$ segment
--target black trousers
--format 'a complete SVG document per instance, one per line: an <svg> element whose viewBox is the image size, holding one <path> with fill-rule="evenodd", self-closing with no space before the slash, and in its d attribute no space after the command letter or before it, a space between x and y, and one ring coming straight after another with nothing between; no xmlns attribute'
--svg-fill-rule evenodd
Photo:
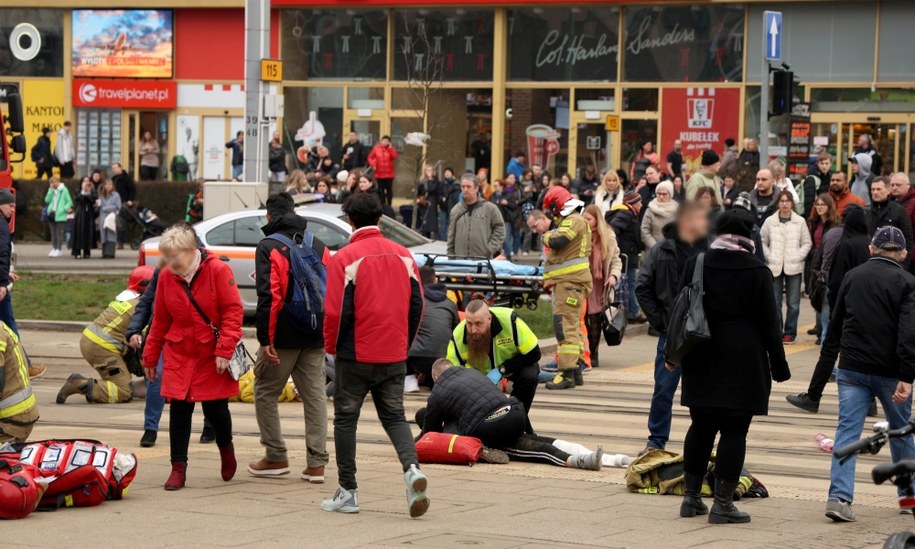
<svg viewBox="0 0 915 549"><path fill-rule="evenodd" d="M151 181L157 179L159 171L159 166L140 166L140 179L146 181Z"/></svg>
<svg viewBox="0 0 915 549"><path fill-rule="evenodd" d="M73 178L75 173L74 166L72 161L64 163L59 165L60 177L62 179L69 179Z"/></svg>
<svg viewBox="0 0 915 549"><path fill-rule="evenodd" d="M408 357L406 363L407 369L407 373L414 375L422 374L423 379L421 384L430 388L434 387L434 382L431 373L433 363L439 359L430 357Z"/></svg>
<svg viewBox="0 0 915 549"><path fill-rule="evenodd" d="M52 167L48 166L49 167L44 167L36 166L36 179L42 179L45 175L49 178L53 176L53 171Z"/></svg>
<svg viewBox="0 0 915 549"><path fill-rule="evenodd" d="M393 178L376 178L375 180L378 186L379 194L381 197L383 202L390 206L392 204L393 194Z"/></svg>
<svg viewBox="0 0 915 549"><path fill-rule="evenodd" d="M684 471L689 474L705 476L716 436L720 433L716 457L716 478L726 481L737 481L744 464L746 449L746 437L753 416L748 415L722 415L719 411L702 408L689 408L692 421L684 442Z"/></svg>
<svg viewBox="0 0 915 549"><path fill-rule="evenodd" d="M172 400L170 404L169 417L169 430L171 457L171 462L188 463L188 449L191 432L191 422L196 402ZM232 422L227 399L221 399L210 401L202 401L203 415L213 428L215 433L217 446L221 448L225 447L232 443Z"/></svg>
<svg viewBox="0 0 915 549"><path fill-rule="evenodd" d="M553 446L553 439L524 433L528 423L526 414L520 402L514 399L508 412L494 419L486 420L475 429L471 436L478 438L488 447L501 449L514 460L544 463L565 467L570 455Z"/></svg>

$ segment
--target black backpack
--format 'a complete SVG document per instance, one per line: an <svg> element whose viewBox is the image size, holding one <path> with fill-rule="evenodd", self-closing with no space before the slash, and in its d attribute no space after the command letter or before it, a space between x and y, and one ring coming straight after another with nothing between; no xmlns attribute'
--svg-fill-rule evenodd
<svg viewBox="0 0 915 549"><path fill-rule="evenodd" d="M711 336L703 304L704 289L703 272L705 253L698 255L693 273L691 282L682 289L676 299L671 311L665 347L665 361L670 364L680 366L684 357L701 342L709 340Z"/></svg>

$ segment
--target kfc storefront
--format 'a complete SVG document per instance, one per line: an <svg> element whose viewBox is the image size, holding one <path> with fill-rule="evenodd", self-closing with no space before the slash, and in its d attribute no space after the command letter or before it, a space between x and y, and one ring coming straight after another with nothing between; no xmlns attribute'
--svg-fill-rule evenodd
<svg viewBox="0 0 915 549"><path fill-rule="evenodd" d="M177 106L177 86L174 80L151 80L77 79L72 81L72 99L75 112L77 162L81 174L87 174L96 169L107 170L114 162L120 162L135 178L139 178L139 143L147 131L160 144L160 178L164 179L167 175L169 138L174 121L174 112Z"/></svg>

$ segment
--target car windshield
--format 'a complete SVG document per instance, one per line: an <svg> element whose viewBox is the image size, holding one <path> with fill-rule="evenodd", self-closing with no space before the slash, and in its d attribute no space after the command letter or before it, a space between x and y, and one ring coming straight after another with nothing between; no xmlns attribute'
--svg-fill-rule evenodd
<svg viewBox="0 0 915 549"><path fill-rule="evenodd" d="M403 246L408 248L427 244L429 241L421 235L398 222L386 216L382 216L379 226L382 233L385 237ZM346 216L342 215L339 219L346 221Z"/></svg>

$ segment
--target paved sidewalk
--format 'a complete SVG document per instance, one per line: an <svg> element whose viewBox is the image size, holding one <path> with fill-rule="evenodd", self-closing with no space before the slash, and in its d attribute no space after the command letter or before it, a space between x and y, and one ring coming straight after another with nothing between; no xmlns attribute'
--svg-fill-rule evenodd
<svg viewBox="0 0 915 549"><path fill-rule="evenodd" d="M709 526L703 518L679 519L679 498L627 493L621 469L607 469L596 473L532 464L423 467L430 478L431 510L421 520L408 519L400 468L369 402L359 427L360 514L347 516L321 512L318 504L335 490L335 466L329 465L327 485L308 485L293 475L278 479L249 478L243 466L260 454L253 404L231 404L240 470L233 482L219 479L217 448L191 441L188 488L171 494L161 488L169 470L166 413L156 448L139 449L143 402L93 406L74 396L63 407L52 403L59 387L72 370L89 376L92 370L79 359L77 333L23 332L29 353L51 365L47 374L35 382L42 417L32 438L94 437L139 455L139 473L125 500L93 508L34 514L21 522L0 524L2 547L44 547L62 542L77 546L95 546L105 537L135 547L230 547L234 546L355 547L457 547L469 545L492 548L599 547L879 547L890 533L913 527L911 518L896 514L894 488L869 484L870 467L889 458L889 454L859 459L855 524L835 525L823 516L830 458L813 445L814 434L834 432L837 405L834 386L828 387L822 413L810 416L788 406L783 396L802 390L812 371L818 349L806 335L789 350L794 379L773 389L771 416L757 419L749 432L747 467L767 485L771 498L738 503L754 518L749 525ZM634 455L643 447L650 391L654 338L637 335L615 349L603 348L604 365L586 376L586 386L568 391L538 391L531 420L541 433L590 445L602 443L607 451ZM306 466L301 406L280 405L294 474ZM686 410L677 406L670 449L680 451L688 420ZM425 395L406 395L408 417L423 404ZM202 420L199 410L194 422L198 433Z"/></svg>
<svg viewBox="0 0 915 549"><path fill-rule="evenodd" d="M14 248L16 270L23 272L68 272L90 274L111 274L115 275L128 274L137 264L138 252L128 248L116 251L116 257L112 259L101 259L101 249L92 251L92 257L87 260L74 258L67 249L62 251L63 255L55 258L49 257L50 243L40 243L36 242L20 243L16 242Z"/></svg>

